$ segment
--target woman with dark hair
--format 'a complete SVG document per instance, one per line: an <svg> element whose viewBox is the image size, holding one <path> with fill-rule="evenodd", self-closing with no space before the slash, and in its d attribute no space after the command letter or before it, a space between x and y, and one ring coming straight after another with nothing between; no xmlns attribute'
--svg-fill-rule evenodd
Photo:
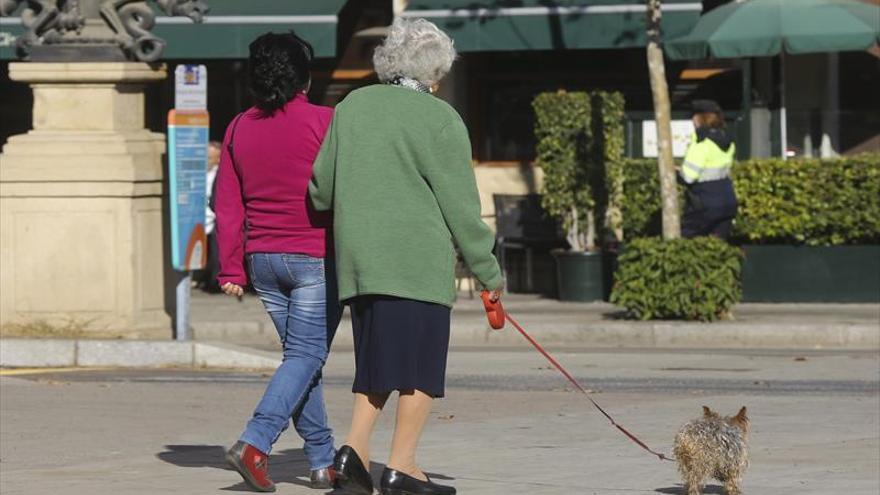
<svg viewBox="0 0 880 495"><path fill-rule="evenodd" d="M711 235L723 239L727 239L738 208L737 201L730 175L736 149L732 138L726 127L720 106L712 100L694 100L693 105L693 121L695 132L685 157L679 177L686 185L686 201L684 214L682 220L682 235L686 238Z"/></svg>
<svg viewBox="0 0 880 495"><path fill-rule="evenodd" d="M326 247L329 215L315 213L308 203L308 184L313 164L333 115L331 109L310 104L306 96L310 83L311 45L294 34L267 34L250 44L250 90L257 104L236 117L227 129L223 145L215 203L220 261L219 283L226 294L241 296L249 278L277 329L283 348L283 358L239 441L228 451L226 459L256 491L274 491L276 487L268 475L268 456L275 442L291 421L305 443L304 450L311 467L311 485L315 488L330 488L335 477L332 467L335 451L323 400L321 374L340 315L335 286L336 280Z"/></svg>

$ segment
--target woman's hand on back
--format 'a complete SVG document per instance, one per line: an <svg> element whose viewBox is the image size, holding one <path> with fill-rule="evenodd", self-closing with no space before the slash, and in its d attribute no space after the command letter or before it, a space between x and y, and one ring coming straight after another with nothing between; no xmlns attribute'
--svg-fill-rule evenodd
<svg viewBox="0 0 880 495"><path fill-rule="evenodd" d="M244 293L244 289L240 286L232 283L226 282L228 283L223 284L221 288L225 294L232 296L242 297Z"/></svg>

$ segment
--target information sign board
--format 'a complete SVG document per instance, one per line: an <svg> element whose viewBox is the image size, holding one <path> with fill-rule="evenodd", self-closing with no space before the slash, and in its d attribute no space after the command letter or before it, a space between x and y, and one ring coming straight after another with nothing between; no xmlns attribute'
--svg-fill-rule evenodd
<svg viewBox="0 0 880 495"><path fill-rule="evenodd" d="M168 141L172 258L173 267L177 270L184 271L204 268L207 260L207 242L205 229L206 181L207 153L209 130L209 114L203 110L180 110L176 109L169 112L168 121Z"/></svg>
<svg viewBox="0 0 880 495"><path fill-rule="evenodd" d="M694 129L693 124L691 120L671 120L673 157L684 157L691 140ZM642 122L642 152L644 157L649 157L653 158L658 156L657 140L657 128L655 120L647 120Z"/></svg>

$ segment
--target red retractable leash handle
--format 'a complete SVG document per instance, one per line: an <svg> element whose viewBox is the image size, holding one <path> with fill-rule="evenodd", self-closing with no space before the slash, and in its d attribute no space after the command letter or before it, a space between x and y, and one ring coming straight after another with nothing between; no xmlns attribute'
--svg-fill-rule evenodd
<svg viewBox="0 0 880 495"><path fill-rule="evenodd" d="M481 298L483 302L491 328L498 330L503 329L505 322L505 312L500 300L492 301L490 291L481 291Z"/></svg>
<svg viewBox="0 0 880 495"><path fill-rule="evenodd" d="M510 315L505 312L500 300L492 301L490 292L482 291L481 295L490 325L493 329L500 330L505 326L505 320L509 321L528 342L552 364L571 384L587 398L598 411L610 421L611 425L615 427L632 441L648 452L662 460L671 461L675 460L665 454L655 451L621 425L592 398L587 390L579 384L575 378L550 354L515 321Z"/></svg>

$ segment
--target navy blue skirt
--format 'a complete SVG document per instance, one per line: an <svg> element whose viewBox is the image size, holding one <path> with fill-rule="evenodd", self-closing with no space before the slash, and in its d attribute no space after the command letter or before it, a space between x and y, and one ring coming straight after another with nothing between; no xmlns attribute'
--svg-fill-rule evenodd
<svg viewBox="0 0 880 495"><path fill-rule="evenodd" d="M450 308L443 305L386 296L359 296L346 301L350 306L353 327L356 370L352 392L364 394L419 390L432 397L443 397L445 390L445 378L450 332Z"/></svg>

